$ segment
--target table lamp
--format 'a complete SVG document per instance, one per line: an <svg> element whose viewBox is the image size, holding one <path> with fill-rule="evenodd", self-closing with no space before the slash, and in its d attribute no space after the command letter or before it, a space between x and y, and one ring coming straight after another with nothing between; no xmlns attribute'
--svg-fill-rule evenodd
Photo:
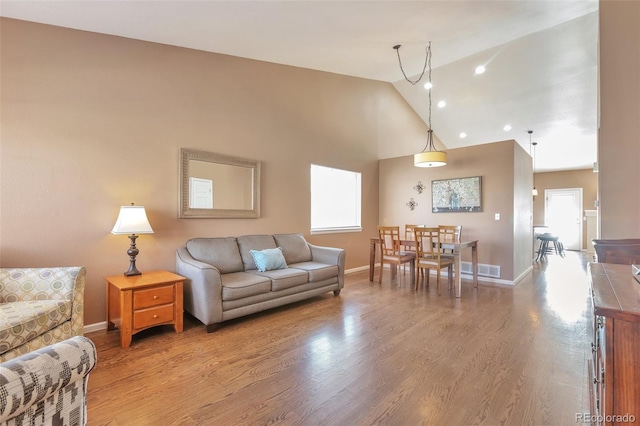
<svg viewBox="0 0 640 426"><path fill-rule="evenodd" d="M135 262L139 251L136 247L135 242L139 234L149 234L153 232L147 217L144 206L135 206L132 202L131 206L121 206L118 218L111 232L113 235L128 234L131 241L130 247L127 252L130 262L129 270L124 273L125 276L132 276L141 275L141 273L136 267Z"/></svg>

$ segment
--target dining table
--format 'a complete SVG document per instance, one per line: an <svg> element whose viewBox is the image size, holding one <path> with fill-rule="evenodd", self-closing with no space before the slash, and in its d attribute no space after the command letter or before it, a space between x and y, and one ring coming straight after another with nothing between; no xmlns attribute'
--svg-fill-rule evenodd
<svg viewBox="0 0 640 426"><path fill-rule="evenodd" d="M471 249L472 257L473 283L476 288L478 284L478 258L477 249L479 240L470 240L458 242L440 242L440 249L451 250L454 258L454 275L455 297L460 299L461 295L461 289L462 279L460 271L460 263L461 251L467 249ZM378 237L372 237L370 240L370 252L369 275L369 281L373 281L375 265L376 247L380 242ZM404 239L400 239L400 246L415 247L416 244L414 240Z"/></svg>

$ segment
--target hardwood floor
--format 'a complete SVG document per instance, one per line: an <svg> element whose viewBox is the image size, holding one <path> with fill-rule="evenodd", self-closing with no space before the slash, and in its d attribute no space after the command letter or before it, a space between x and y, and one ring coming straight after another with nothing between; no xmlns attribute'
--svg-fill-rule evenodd
<svg viewBox="0 0 640 426"><path fill-rule="evenodd" d="M585 270L587 255L568 251L566 259L552 255L514 288L480 284L476 291L470 282L463 282L462 298L457 300L445 290L438 297L434 279L430 287L413 291L408 272L391 281L387 273L381 284L368 282L368 271L348 275L341 296L326 295L230 322L212 334L206 334L204 326L186 314L183 334L175 334L170 326L151 329L134 336L132 346L121 350L118 331L87 333L98 347L98 365L89 377L88 416L90 425L421 425L576 425L576 413L588 412L586 360L590 353L587 315L589 308L588 285Z"/></svg>

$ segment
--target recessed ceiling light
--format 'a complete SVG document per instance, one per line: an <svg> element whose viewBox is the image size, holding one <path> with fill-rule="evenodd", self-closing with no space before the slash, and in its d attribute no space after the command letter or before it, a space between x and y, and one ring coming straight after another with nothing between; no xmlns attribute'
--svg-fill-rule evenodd
<svg viewBox="0 0 640 426"><path fill-rule="evenodd" d="M486 70L485 66L481 65L479 66L477 66L475 70L475 74L483 74Z"/></svg>
<svg viewBox="0 0 640 426"><path fill-rule="evenodd" d="M431 89L433 87L431 82L428 82L424 84L424 88L427 90Z"/></svg>
<svg viewBox="0 0 640 426"><path fill-rule="evenodd" d="M446 106L446 102L443 100L442 100L438 102L437 106L440 108L442 108Z"/></svg>
<svg viewBox="0 0 640 426"><path fill-rule="evenodd" d="M459 136L461 138L466 138L467 136L467 134L465 132L461 132Z"/></svg>
<svg viewBox="0 0 640 426"><path fill-rule="evenodd" d="M505 131L510 131L512 128L512 126L508 124L504 126L503 129Z"/></svg>

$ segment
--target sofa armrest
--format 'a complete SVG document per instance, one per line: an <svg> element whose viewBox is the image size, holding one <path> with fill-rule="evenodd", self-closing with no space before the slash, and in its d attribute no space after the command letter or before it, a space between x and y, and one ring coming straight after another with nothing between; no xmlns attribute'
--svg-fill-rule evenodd
<svg viewBox="0 0 640 426"><path fill-rule="evenodd" d="M88 375L95 365L97 357L95 345L88 338L77 336L24 355L0 364L0 399L0 423L5 424L8 420L16 419L16 424L30 424L44 420L44 424L51 424L54 418L65 424L72 424L72 416L77 416L78 424L86 424L86 396Z"/></svg>
<svg viewBox="0 0 640 426"><path fill-rule="evenodd" d="M311 250L313 261L338 266L338 276L339 288L343 288L344 284L345 261L346 253L344 249L330 247L318 246L308 243Z"/></svg>
<svg viewBox="0 0 640 426"><path fill-rule="evenodd" d="M184 283L184 309L206 325L222 322L222 279L221 274L217 268L209 264L197 260L192 257L186 247L177 248L176 255L176 272L181 275L187 278Z"/></svg>

